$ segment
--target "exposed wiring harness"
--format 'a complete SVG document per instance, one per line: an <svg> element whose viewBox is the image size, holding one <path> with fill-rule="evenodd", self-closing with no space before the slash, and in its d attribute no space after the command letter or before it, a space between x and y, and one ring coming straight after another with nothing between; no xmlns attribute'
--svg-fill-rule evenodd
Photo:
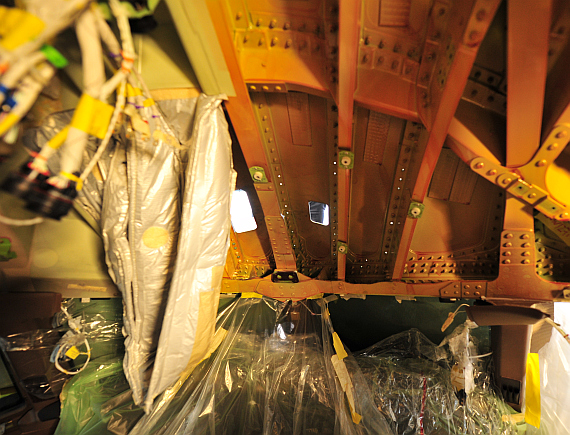
<svg viewBox="0 0 570 435"><path fill-rule="evenodd" d="M79 318L73 318L68 312L66 308L62 305L61 309L67 320L70 330L62 338L58 344L54 360L55 367L60 371L68 375L74 375L79 373L86 368L91 358L91 349L86 334L81 331L81 323ZM85 355L87 358L81 367L73 371L68 370L62 367L60 363L64 356L74 359L80 355ZM86 351L84 352L78 350L78 348L81 344L85 345Z"/></svg>
<svg viewBox="0 0 570 435"><path fill-rule="evenodd" d="M84 90L71 122L53 137L16 173L11 174L1 188L25 200L28 209L47 217L59 219L67 213L86 179L104 153L123 114L133 130L140 132L143 139L149 139L151 132L147 116L155 119L153 139L162 140L175 147L179 144L165 118L154 101L140 74L134 70L135 52L127 12L118 0L108 0L111 10L116 19L120 35L119 42L94 2L87 0L65 1L59 16L54 20L55 12L49 12L35 0L30 0L27 12L12 8L9 12L22 15L38 27L36 35L12 50L6 50L0 39L0 101L2 108L0 115L0 136L12 137L19 122L31 107L42 90L65 60L54 48L45 45L46 35L53 36L74 23L82 56ZM90 135L101 140L97 151L81 172L83 157ZM0 217L0 222L10 225L31 225L39 223L41 219L18 220ZM60 171L56 175L50 172L48 160L57 153L60 159ZM105 76L105 61L108 56L114 74L107 80ZM106 103L116 90L117 94L114 107ZM102 43L107 51L103 51Z"/></svg>

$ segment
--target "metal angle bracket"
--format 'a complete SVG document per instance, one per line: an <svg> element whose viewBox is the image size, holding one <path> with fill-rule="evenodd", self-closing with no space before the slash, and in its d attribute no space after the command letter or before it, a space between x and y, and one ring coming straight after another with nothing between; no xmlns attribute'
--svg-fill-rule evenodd
<svg viewBox="0 0 570 435"><path fill-rule="evenodd" d="M339 151L339 166L343 169L352 169L354 166L354 153L349 151L344 150L340 150L342 151Z"/></svg>
<svg viewBox="0 0 570 435"><path fill-rule="evenodd" d="M538 185L526 181L516 173L500 165L494 163L482 157L477 157L470 161L471 169L491 182L504 189L517 198L531 205L546 216L552 219L564 221L570 220L570 209L563 204L555 200L545 189ZM520 167L517 171L522 172Z"/></svg>
<svg viewBox="0 0 570 435"><path fill-rule="evenodd" d="M267 177L266 176L264 168L259 166L254 166L249 168L249 171L254 183L267 183L268 181Z"/></svg>
<svg viewBox="0 0 570 435"><path fill-rule="evenodd" d="M440 289L440 297L443 299L485 299L487 291L487 281L455 281L447 284Z"/></svg>
<svg viewBox="0 0 570 435"><path fill-rule="evenodd" d="M275 283L297 283L299 282L299 278L297 272L293 271L275 271L271 276L271 281Z"/></svg>
<svg viewBox="0 0 570 435"><path fill-rule="evenodd" d="M344 242L338 241L338 247L337 249L339 253L343 254L347 254L348 252L348 245Z"/></svg>
<svg viewBox="0 0 570 435"><path fill-rule="evenodd" d="M420 218L422 215L425 207L423 203L417 202L411 202L409 206L407 215L411 218L416 219Z"/></svg>

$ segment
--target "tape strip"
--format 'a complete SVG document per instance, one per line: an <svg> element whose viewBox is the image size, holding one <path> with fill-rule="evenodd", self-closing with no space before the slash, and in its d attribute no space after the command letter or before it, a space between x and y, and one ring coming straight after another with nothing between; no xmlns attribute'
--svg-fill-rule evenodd
<svg viewBox="0 0 570 435"><path fill-rule="evenodd" d="M127 97L131 97L140 96L142 95L142 93L141 89L133 87L133 86L128 83L127 84Z"/></svg>
<svg viewBox="0 0 570 435"><path fill-rule="evenodd" d="M347 357L348 355L344 347L340 338L336 332L335 332L331 335L333 335L333 345L337 354L339 359L343 359Z"/></svg>
<svg viewBox="0 0 570 435"><path fill-rule="evenodd" d="M59 175L64 177L76 183L76 190L81 190L83 185L83 180L80 179L80 178L73 174L68 172L60 171Z"/></svg>
<svg viewBox="0 0 570 435"><path fill-rule="evenodd" d="M184 148L180 145L178 140L173 136L163 132L164 131L158 130L154 130L152 135L153 139L162 141L171 146L175 147L179 149L183 149Z"/></svg>
<svg viewBox="0 0 570 435"><path fill-rule="evenodd" d="M114 110L113 106L111 106L86 94L83 94L77 106L73 117L70 126L94 136L100 139L104 138L106 133Z"/></svg>
<svg viewBox="0 0 570 435"><path fill-rule="evenodd" d="M48 61L55 67L59 69L66 67L68 63L67 59L56 49L50 45L46 44L39 49L45 56Z"/></svg>
<svg viewBox="0 0 570 435"><path fill-rule="evenodd" d="M151 98L149 98L143 101L143 106L145 107L149 107L154 105L155 103L155 101Z"/></svg>
<svg viewBox="0 0 570 435"><path fill-rule="evenodd" d="M353 391L354 389L348 371L344 362L336 354L331 356L331 360L341 387L346 394L348 400L353 422L358 425L363 417L355 411L354 393Z"/></svg>
<svg viewBox="0 0 570 435"><path fill-rule="evenodd" d="M255 292L243 292L245 293L241 293L241 298L260 298L264 297L260 294Z"/></svg>
<svg viewBox="0 0 570 435"><path fill-rule="evenodd" d="M525 408L525 419L526 423L540 429L541 411L540 386L540 374L539 357L537 353L529 353L527 359L526 371Z"/></svg>
<svg viewBox="0 0 570 435"><path fill-rule="evenodd" d="M58 149L65 141L67 137L69 130L69 126L66 126L51 139L47 142L47 146L54 149Z"/></svg>
<svg viewBox="0 0 570 435"><path fill-rule="evenodd" d="M44 30L45 24L40 18L24 10L16 8L11 8L0 6L0 36L2 36L0 43L5 49L12 51L21 45L34 39Z"/></svg>

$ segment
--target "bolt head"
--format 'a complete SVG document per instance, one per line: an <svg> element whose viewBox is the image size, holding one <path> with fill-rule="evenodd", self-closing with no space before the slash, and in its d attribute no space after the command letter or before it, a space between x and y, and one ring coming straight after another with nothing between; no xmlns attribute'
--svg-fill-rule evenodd
<svg viewBox="0 0 570 435"><path fill-rule="evenodd" d="M536 166L539 167L544 167L546 165L547 161L545 160L541 160L537 162L536 161Z"/></svg>
<svg viewBox="0 0 570 435"><path fill-rule="evenodd" d="M484 163L482 162L480 162L476 164L475 167L477 169L482 169L484 167Z"/></svg>

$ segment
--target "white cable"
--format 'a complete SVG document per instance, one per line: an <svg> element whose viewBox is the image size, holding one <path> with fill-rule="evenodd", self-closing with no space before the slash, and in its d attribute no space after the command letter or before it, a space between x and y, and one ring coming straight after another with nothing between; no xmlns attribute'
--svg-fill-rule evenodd
<svg viewBox="0 0 570 435"><path fill-rule="evenodd" d="M569 334L564 331L559 324L555 323L551 318L547 317L546 319L545 317L545 321L557 330L570 345L570 339Z"/></svg>
<svg viewBox="0 0 570 435"><path fill-rule="evenodd" d="M87 355L87 359L83 365L78 369L74 371L69 371L65 369L60 365L59 361L64 347L62 346L59 347L55 357L55 367L60 371L66 374L70 375L74 375L79 373L85 369L90 361L91 355L91 349L88 341L86 337L84 339L84 343L86 347L87 351L85 352L78 352L82 355Z"/></svg>
<svg viewBox="0 0 570 435"><path fill-rule="evenodd" d="M75 20L85 9L92 0L71 0L67 2L59 2L57 6L67 6L64 10L58 9L59 16L57 20L50 19L46 20L46 28L35 38L31 41L24 44L11 51L4 52L2 58L2 63L12 64L20 59L29 55L40 48L45 43L52 39L63 30L72 24Z"/></svg>
<svg viewBox="0 0 570 435"><path fill-rule="evenodd" d="M94 155L81 174L79 178L84 181L97 163L105 150L109 142L119 115L123 112L125 104L126 83L124 80L120 86L114 111L105 136Z"/></svg>
<svg viewBox="0 0 570 435"><path fill-rule="evenodd" d="M45 220L41 217L39 217L28 219L17 219L11 218L1 215L0 216L0 223L7 225L14 226L30 226L39 224L43 222Z"/></svg>
<svg viewBox="0 0 570 435"><path fill-rule="evenodd" d="M88 341L86 335L83 340L87 350L86 352L79 352L80 355L87 355L87 359L81 368L74 371L69 371L65 369L60 365L59 361L64 348L64 346L60 345L56 353L55 360L55 367L60 371L66 374L70 375L74 375L79 373L85 369L90 361L91 355L91 349ZM66 317L68 322L68 326L77 334L81 334L81 332L75 324L72 317L68 312L66 308L62 304L61 309Z"/></svg>
<svg viewBox="0 0 570 435"><path fill-rule="evenodd" d="M45 59L45 54L42 52L35 52L30 55L22 59L10 67L6 73L2 77L2 84L8 89L13 89L17 84L29 71L32 68ZM5 96L0 93L0 103L5 100Z"/></svg>

